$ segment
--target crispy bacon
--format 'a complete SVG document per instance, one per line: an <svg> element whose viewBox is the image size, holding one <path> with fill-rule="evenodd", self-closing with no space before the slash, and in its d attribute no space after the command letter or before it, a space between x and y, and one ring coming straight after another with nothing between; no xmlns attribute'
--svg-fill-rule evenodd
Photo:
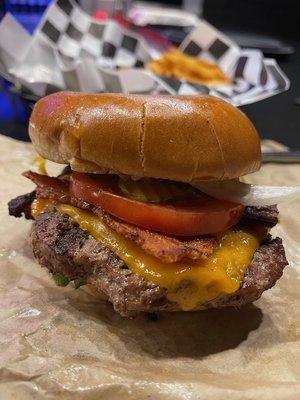
<svg viewBox="0 0 300 400"><path fill-rule="evenodd" d="M253 207L255 206L247 206L245 209L244 213L243 218L248 219L252 219L264 222L270 225L276 225L278 222L278 216L279 212L277 206L278 205L272 205L268 206L260 206Z"/></svg>
<svg viewBox="0 0 300 400"><path fill-rule="evenodd" d="M167 263L171 263L178 262L184 259L189 259L196 260L208 257L218 245L218 240L214 237L203 237L187 240L182 240L127 224L108 214L103 209L91 205L77 198L70 197L68 189L68 182L58 178L42 175L29 171L22 174L31 180L37 185L36 194L37 198L49 198L66 204L70 204L82 209L91 211L101 218L110 228L133 241L149 254Z"/></svg>
<svg viewBox="0 0 300 400"><path fill-rule="evenodd" d="M104 212L98 207L94 207L93 212L101 217L105 224L118 233L133 241L143 249L144 251L166 263L171 263L178 262L186 258L194 260L205 258L212 254L213 250L217 247L218 243L217 239L214 237L200 237L188 240L182 240L159 233L140 228L126 223Z"/></svg>
<svg viewBox="0 0 300 400"><path fill-rule="evenodd" d="M49 198L63 203L70 204L69 187L69 182L65 180L58 178L39 174L32 171L25 171L22 175L29 179L37 185L36 192L37 197L45 198Z"/></svg>
<svg viewBox="0 0 300 400"><path fill-rule="evenodd" d="M13 199L8 202L9 215L19 218L23 216L23 214L26 219L32 219L31 210L31 205L34 200L36 197L36 191L32 191L32 192L22 195L19 196Z"/></svg>

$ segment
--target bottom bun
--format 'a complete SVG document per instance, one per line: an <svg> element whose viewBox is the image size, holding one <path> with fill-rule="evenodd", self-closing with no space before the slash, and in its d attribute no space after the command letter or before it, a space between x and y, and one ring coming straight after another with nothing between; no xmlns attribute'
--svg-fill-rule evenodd
<svg viewBox="0 0 300 400"><path fill-rule="evenodd" d="M36 218L31 231L31 239L34 255L41 265L46 268L52 273L58 273L71 280L84 277L88 283L85 287L86 291L100 299L111 302L116 312L129 318L140 312L180 311L178 304L168 300L166 289L153 284L147 281L142 277L135 274L111 251L76 225L71 218L54 210L42 214ZM284 268L287 264L284 249L280 238L273 239L269 238L255 253L251 263L247 269L240 286L239 290L232 294L221 296L202 305L199 309L220 308L231 306L238 307L258 299L264 291L272 287L281 276Z"/></svg>

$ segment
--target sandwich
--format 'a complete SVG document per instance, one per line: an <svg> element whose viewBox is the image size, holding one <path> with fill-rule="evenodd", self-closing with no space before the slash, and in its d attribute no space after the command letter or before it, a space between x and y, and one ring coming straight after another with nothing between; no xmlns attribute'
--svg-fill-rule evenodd
<svg viewBox="0 0 300 400"><path fill-rule="evenodd" d="M9 214L33 220L30 237L33 254L41 266L47 269L59 286L71 285L86 288L112 304L116 312L126 317L132 317L141 312L154 313L161 311L193 311L213 308L238 307L256 300L280 278L287 263L281 238L271 238L270 229L278 223L278 210L273 195L266 196L266 204L249 190L240 178L259 169L261 162L260 139L252 123L241 111L224 101L211 96L158 96L111 94L86 94L70 92L59 92L41 99L35 105L29 122L29 135L41 161L40 172L26 171L22 174L35 184L35 190L9 201ZM47 176L42 160L49 160L63 165L59 176Z"/></svg>

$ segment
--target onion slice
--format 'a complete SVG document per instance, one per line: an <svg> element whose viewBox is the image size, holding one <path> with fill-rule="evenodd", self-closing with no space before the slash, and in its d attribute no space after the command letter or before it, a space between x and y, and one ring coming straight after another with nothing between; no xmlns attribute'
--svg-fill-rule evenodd
<svg viewBox="0 0 300 400"><path fill-rule="evenodd" d="M224 181L217 181L203 182L205 181L192 182L191 185L205 193L217 199L230 201L251 206L264 206L271 205L293 200L293 199L300 198L300 186L278 186L256 185L244 183L237 180L228 180Z"/></svg>

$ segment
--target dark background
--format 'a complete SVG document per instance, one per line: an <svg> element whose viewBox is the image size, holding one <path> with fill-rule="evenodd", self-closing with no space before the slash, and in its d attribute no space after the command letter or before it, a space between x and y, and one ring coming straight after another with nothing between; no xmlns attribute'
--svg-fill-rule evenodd
<svg viewBox="0 0 300 400"><path fill-rule="evenodd" d="M262 137L276 140L294 148L300 148L300 0L295 0L206 0L204 7L204 18L221 30L226 32L258 34L280 39L283 43L294 47L295 53L288 56L276 56L277 62L290 80L291 86L288 91L264 100L241 108L253 121Z"/></svg>
<svg viewBox="0 0 300 400"><path fill-rule="evenodd" d="M276 55L277 61L290 80L291 84L289 91L241 108L252 120L256 126L262 138L274 139L283 143L292 148L300 148L300 1L294 0L206 0L204 4L203 13L204 18L218 28L231 36L242 40L248 42L254 35L263 36L267 38L278 39L282 41L280 47L287 49L286 53L291 53L291 46L294 50L293 54L285 55ZM28 140L27 131L27 124L31 109L30 104L11 92L7 83L2 80L0 84L0 132L21 140ZM30 14L26 28L32 31L45 5L50 0L44 0L44 6L41 1ZM5 2L0 0L0 19L5 10ZM182 1L168 1L173 5L180 5ZM21 21L26 25L26 18ZM12 12L17 12L15 7Z"/></svg>

